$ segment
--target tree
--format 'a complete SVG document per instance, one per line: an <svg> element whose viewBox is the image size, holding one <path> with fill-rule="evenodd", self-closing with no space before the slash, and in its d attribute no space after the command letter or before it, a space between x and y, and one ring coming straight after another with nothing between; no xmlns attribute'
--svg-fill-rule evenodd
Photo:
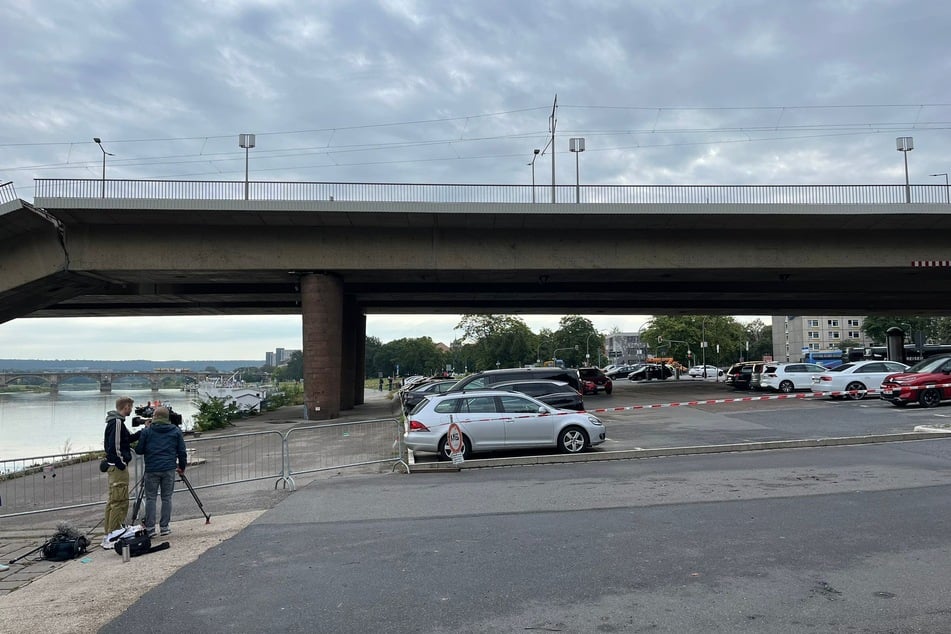
<svg viewBox="0 0 951 634"><path fill-rule="evenodd" d="M951 327L951 319L944 317L935 317L915 315L907 316L865 316L862 329L875 346L885 344L887 330L893 327L900 327L905 333L906 341L914 341L916 333L923 333L923 343L928 341L941 342L947 340L942 336L950 333Z"/></svg>
<svg viewBox="0 0 951 634"><path fill-rule="evenodd" d="M507 315L464 315L456 327L463 330L462 341L473 346L473 365L469 367L469 371L490 369L498 367L520 367L534 361L537 353L537 344L538 340L521 318Z"/></svg>
<svg viewBox="0 0 951 634"><path fill-rule="evenodd" d="M588 319L578 315L569 315L561 318L559 322L559 329L553 333L553 350L558 349L563 350L560 354L568 367L582 367L585 363L585 354L592 350L596 351L603 346L604 338L595 328L592 322Z"/></svg>
<svg viewBox="0 0 951 634"><path fill-rule="evenodd" d="M719 364L745 356L745 344L748 339L753 339L754 332L756 341L769 341L767 350L771 350L771 329L758 320L753 323L750 331L731 316L714 315L702 316L660 316L653 317L642 333L642 340L649 345L655 356L662 357L671 357L687 365L700 364L703 359L709 364ZM701 348L701 339L705 339L708 345L705 351ZM751 354L754 349L754 341L750 340ZM692 356L687 357L688 348ZM718 344L720 352L716 352Z"/></svg>

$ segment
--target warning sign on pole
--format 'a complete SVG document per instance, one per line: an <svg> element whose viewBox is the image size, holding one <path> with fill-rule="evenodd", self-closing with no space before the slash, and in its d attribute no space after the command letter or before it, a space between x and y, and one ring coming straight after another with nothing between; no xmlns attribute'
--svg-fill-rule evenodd
<svg viewBox="0 0 951 634"><path fill-rule="evenodd" d="M447 437L447 441L450 451L450 457L455 465L464 461L464 439L460 428L457 423L452 423L449 427Z"/></svg>

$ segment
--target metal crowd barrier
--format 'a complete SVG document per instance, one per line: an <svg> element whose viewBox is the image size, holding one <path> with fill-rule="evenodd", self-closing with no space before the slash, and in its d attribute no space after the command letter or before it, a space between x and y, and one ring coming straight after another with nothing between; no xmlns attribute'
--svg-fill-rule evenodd
<svg viewBox="0 0 951 634"><path fill-rule="evenodd" d="M409 472L406 449L402 439L403 424L394 418L298 427L285 432L270 431L223 435L209 435L185 441L189 456L188 478L194 488L208 488L270 479L295 491L293 475L374 464L393 463L393 469L401 465ZM0 519L105 504L108 499L108 475L99 471L102 452L85 452L0 460ZM130 500L134 499L144 468L142 458L135 458L130 466Z"/></svg>
<svg viewBox="0 0 951 634"><path fill-rule="evenodd" d="M394 468L401 466L409 473L407 454L402 438L403 425L398 419L378 419L373 420L336 423L299 427L288 430L285 435L286 464L287 469L283 479L293 490L297 487L292 476L326 470L375 464L392 463ZM315 447L330 448L330 451L314 451Z"/></svg>

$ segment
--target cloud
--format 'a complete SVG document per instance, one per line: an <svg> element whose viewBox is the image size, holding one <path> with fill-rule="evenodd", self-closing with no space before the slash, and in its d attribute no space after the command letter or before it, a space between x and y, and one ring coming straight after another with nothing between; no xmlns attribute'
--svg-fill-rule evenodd
<svg viewBox="0 0 951 634"><path fill-rule="evenodd" d="M32 200L34 178L99 178L102 156L91 137L103 138L110 178L242 180L245 154L236 144L239 132L258 134L250 159L251 179L380 182L530 184L532 150L547 146L553 97L557 92L556 181L571 184L575 175L566 139L585 136L587 150L579 160L583 182L601 184L838 184L901 183L905 172L893 137L915 136L916 148L908 160L912 183L943 184L928 175L947 171L951 124L946 27L951 21L951 4L897 0L712 1L576 0L554 3L471 0L237 1L172 3L88 2L10 0L0 4L0 22L8 25L0 77L5 98L0 105L0 181L14 180L19 196ZM157 350L177 333L203 357L234 350L262 352L297 337L280 321L248 328L224 344L219 329L169 320L170 327L134 320L104 330L78 321L0 325L6 344L27 354L67 349L70 334L113 354L113 342ZM448 338L452 327L425 319L416 332L380 324L380 333ZM550 182L550 148L534 165L538 184Z"/></svg>

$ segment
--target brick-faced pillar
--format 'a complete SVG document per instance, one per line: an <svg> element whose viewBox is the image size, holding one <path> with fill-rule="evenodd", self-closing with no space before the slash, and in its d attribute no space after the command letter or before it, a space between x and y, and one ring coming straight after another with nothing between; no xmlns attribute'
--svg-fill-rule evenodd
<svg viewBox="0 0 951 634"><path fill-rule="evenodd" d="M355 405L362 405L365 401L366 369L366 315L359 310L353 322L356 341L354 383L354 401Z"/></svg>
<svg viewBox="0 0 951 634"><path fill-rule="evenodd" d="M357 309L355 299L351 296L346 296L343 300L342 361L340 374L342 378L340 398L340 409L345 410L353 409L355 402L355 395L353 383L353 378L355 373L356 337L355 320Z"/></svg>
<svg viewBox="0 0 951 634"><path fill-rule="evenodd" d="M302 276L300 282L302 319L303 369L305 415L308 420L324 420L338 417L340 412L343 317L343 298L342 283L339 277L329 274L310 273Z"/></svg>

